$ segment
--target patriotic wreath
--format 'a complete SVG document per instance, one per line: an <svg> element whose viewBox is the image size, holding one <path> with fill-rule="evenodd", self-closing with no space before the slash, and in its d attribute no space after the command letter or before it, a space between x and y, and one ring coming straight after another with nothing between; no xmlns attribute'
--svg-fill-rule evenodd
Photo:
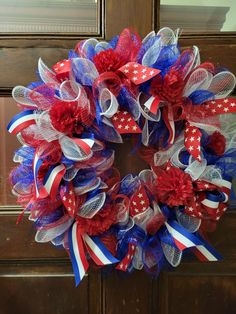
<svg viewBox="0 0 236 314"><path fill-rule="evenodd" d="M14 159L19 165L11 171L10 178L13 193L17 196L18 202L24 209L18 220L27 212L37 230L35 238L36 242L51 242L56 246L63 246L70 256L77 286L92 263L101 266L114 264L116 269L125 272L143 268L149 272L158 274L165 265L178 266L183 254L195 254L200 261L216 261L222 257L205 241L205 233L215 229L216 224L227 208L232 179L236 171L236 122L232 113L236 112L236 101L232 98L226 98L235 88L235 76L226 69L217 67L210 62L200 63L198 47L181 51L178 45L178 32L164 27L158 33L152 32L142 40L136 33L128 29L108 42L100 42L93 38L81 41L65 60L59 61L50 69L39 58L38 71L39 81L31 83L28 87L16 86L13 90L13 97L21 111L9 122L8 131L16 135L22 146L15 152ZM134 143L133 151L147 162L148 168L137 174L128 174L122 179L119 171L113 164L115 160L114 146L123 142L122 137L131 137Z"/></svg>

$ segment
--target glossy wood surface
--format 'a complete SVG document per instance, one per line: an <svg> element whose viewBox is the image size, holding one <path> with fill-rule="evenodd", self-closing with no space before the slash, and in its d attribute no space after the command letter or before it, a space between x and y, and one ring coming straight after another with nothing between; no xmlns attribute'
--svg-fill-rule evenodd
<svg viewBox="0 0 236 314"><path fill-rule="evenodd" d="M143 314L234 314L236 303L236 211L228 211L220 222L217 231L209 235L209 241L224 257L223 261L215 263L201 263L192 257L187 258L175 271L164 271L157 279L142 271L126 276L116 271L101 272L91 268L79 287L75 289L72 268L67 254L62 250L54 247L50 244L39 244L34 242L35 230L26 215L20 225L15 224L20 208L15 205L15 199L12 194L6 177L13 166L12 157L13 152L19 145L15 137L8 134L5 129L8 121L17 111L14 101L8 97L14 84L26 85L36 79L35 73L38 57L42 57L49 66L58 60L67 56L68 49L73 48L79 38L84 38L84 34L64 34L30 35L13 35L0 34L0 130L1 134L0 149L0 314L65 314L134 314L138 313ZM100 2L100 23L98 34L90 34L100 39L108 39L128 26L134 27L143 36L153 29L159 29L159 0L105 0ZM196 45L200 47L202 59L216 62L236 72L236 33L209 34L182 34L180 40L181 47ZM131 171L134 175L147 166L131 150L132 143L128 139L123 146L114 146L116 153L116 164L124 175Z"/></svg>

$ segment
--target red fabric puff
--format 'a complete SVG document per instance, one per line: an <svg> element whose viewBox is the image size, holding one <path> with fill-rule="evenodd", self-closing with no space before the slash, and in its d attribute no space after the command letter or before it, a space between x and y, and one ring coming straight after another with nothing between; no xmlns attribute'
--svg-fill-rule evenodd
<svg viewBox="0 0 236 314"><path fill-rule="evenodd" d="M169 170L160 170L160 171L156 180L156 193L159 200L160 201L172 207L182 205L187 205L191 200L193 196L193 188L191 176L180 169L175 167L170 167Z"/></svg>
<svg viewBox="0 0 236 314"><path fill-rule="evenodd" d="M209 137L209 144L208 142L207 148L212 152L218 156L222 156L224 154L226 146L226 140L225 138L220 132L216 131Z"/></svg>
<svg viewBox="0 0 236 314"><path fill-rule="evenodd" d="M68 102L58 101L50 110L50 116L53 127L57 130L63 133L71 135L74 133L79 134L83 132L83 127L80 122L81 120L81 109L77 102Z"/></svg>
<svg viewBox="0 0 236 314"><path fill-rule="evenodd" d="M112 224L114 224L116 220L116 214L117 214L113 206L109 205L100 210L94 217L90 219L77 216L76 219L77 222L81 232L93 236L101 234L108 230Z"/></svg>
<svg viewBox="0 0 236 314"><path fill-rule="evenodd" d="M109 50L102 51L96 55L95 56L93 60L97 69L100 74L106 72L114 72L116 71L125 64L125 62L121 56L116 52L112 49L107 49Z"/></svg>
<svg viewBox="0 0 236 314"><path fill-rule="evenodd" d="M158 97L162 100L163 100L167 101L171 103L178 103L182 98L183 91L185 83L180 72L177 70L173 68L164 76L164 78L163 79L161 75L156 76L152 81L151 84L151 94Z"/></svg>

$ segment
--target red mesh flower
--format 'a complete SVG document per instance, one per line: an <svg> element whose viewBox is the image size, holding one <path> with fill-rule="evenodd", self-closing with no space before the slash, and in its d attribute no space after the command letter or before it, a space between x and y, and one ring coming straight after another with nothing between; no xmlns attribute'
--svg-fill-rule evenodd
<svg viewBox="0 0 236 314"><path fill-rule="evenodd" d="M170 167L169 170L161 170L158 175L156 181L156 193L159 200L160 201L172 207L182 205L187 205L191 200L193 196L193 189L192 180L190 176L186 173L180 169L175 167Z"/></svg>
<svg viewBox="0 0 236 314"><path fill-rule="evenodd" d="M58 101L50 110L50 116L53 127L59 131L63 133L71 135L72 133L76 133L79 134L83 132L83 127L81 123L81 109L77 102L66 102Z"/></svg>
<svg viewBox="0 0 236 314"><path fill-rule="evenodd" d="M121 56L112 49L107 49L109 50L102 51L96 55L95 56L93 60L97 69L99 73L110 72L108 71L114 72L116 71L125 64L125 62Z"/></svg>
<svg viewBox="0 0 236 314"><path fill-rule="evenodd" d="M178 103L182 98L183 91L184 87L185 84L182 76L180 72L174 68L172 68L164 77L163 79L161 75L156 76L152 81L151 84L151 94L158 97L162 100L169 101L167 102L174 103Z"/></svg>
<svg viewBox="0 0 236 314"><path fill-rule="evenodd" d="M207 147L210 151L218 156L222 156L224 154L226 146L226 140L225 138L220 132L216 131L209 137L209 142L207 146Z"/></svg>
<svg viewBox="0 0 236 314"><path fill-rule="evenodd" d="M92 236L101 234L109 229L111 225L115 223L116 219L116 214L117 214L113 206L106 206L106 207L99 211L94 217L90 219L81 217L76 217L77 222L80 229L82 233L87 233L87 234Z"/></svg>

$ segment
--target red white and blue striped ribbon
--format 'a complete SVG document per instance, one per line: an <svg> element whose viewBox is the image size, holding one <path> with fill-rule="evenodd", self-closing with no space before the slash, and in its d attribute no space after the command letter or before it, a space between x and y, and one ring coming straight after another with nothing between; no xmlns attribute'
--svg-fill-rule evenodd
<svg viewBox="0 0 236 314"><path fill-rule="evenodd" d="M97 265L102 266L112 264L119 261L114 257L112 255L102 242L100 241L98 237L91 237L86 234L81 235L80 231L76 222L75 222L69 231L69 247L70 255L75 276L76 286L78 285L84 276L88 268L88 263L86 259L85 248L86 248L90 256L94 261Z"/></svg>
<svg viewBox="0 0 236 314"><path fill-rule="evenodd" d="M26 110L22 112L21 112L13 117L13 118L9 123L7 127L8 132L13 134L17 134L18 133L30 125L35 124L36 122L36 120L35 120L39 114L38 114L33 110Z"/></svg>
<svg viewBox="0 0 236 314"><path fill-rule="evenodd" d="M89 155L91 153L91 149L94 144L94 140L89 138L84 139L74 138L72 139L74 143L75 143L83 150L86 155Z"/></svg>
<svg viewBox="0 0 236 314"><path fill-rule="evenodd" d="M89 265L86 258L84 245L82 237L78 230L78 227L76 222L70 227L68 236L69 244L69 248L70 256L75 277L75 282L77 287L83 278L89 266Z"/></svg>
<svg viewBox="0 0 236 314"><path fill-rule="evenodd" d="M153 97L153 96L149 98L144 104L144 105L151 113L156 114L157 114L158 108L159 108L160 100L158 97Z"/></svg>
<svg viewBox="0 0 236 314"><path fill-rule="evenodd" d="M170 233L174 240L175 244L178 248L178 249L182 251L185 249L190 248L194 248L194 252L197 257L201 257L201 260L210 261L216 261L222 259L222 257L204 240L198 235L197 236L192 233L189 232L184 228L174 221L170 221L172 222L166 222L165 224L168 231Z"/></svg>
<svg viewBox="0 0 236 314"><path fill-rule="evenodd" d="M201 201L202 204L206 210L210 215L215 215L220 203L224 201L225 201L225 196L223 192L216 192L218 193L211 192L207 192L206 195L205 199Z"/></svg>
<svg viewBox="0 0 236 314"><path fill-rule="evenodd" d="M52 166L50 167L44 179L44 187L49 195L50 195L52 199L54 199L57 193L59 185L66 170L65 166L62 164L58 164L60 165Z"/></svg>

